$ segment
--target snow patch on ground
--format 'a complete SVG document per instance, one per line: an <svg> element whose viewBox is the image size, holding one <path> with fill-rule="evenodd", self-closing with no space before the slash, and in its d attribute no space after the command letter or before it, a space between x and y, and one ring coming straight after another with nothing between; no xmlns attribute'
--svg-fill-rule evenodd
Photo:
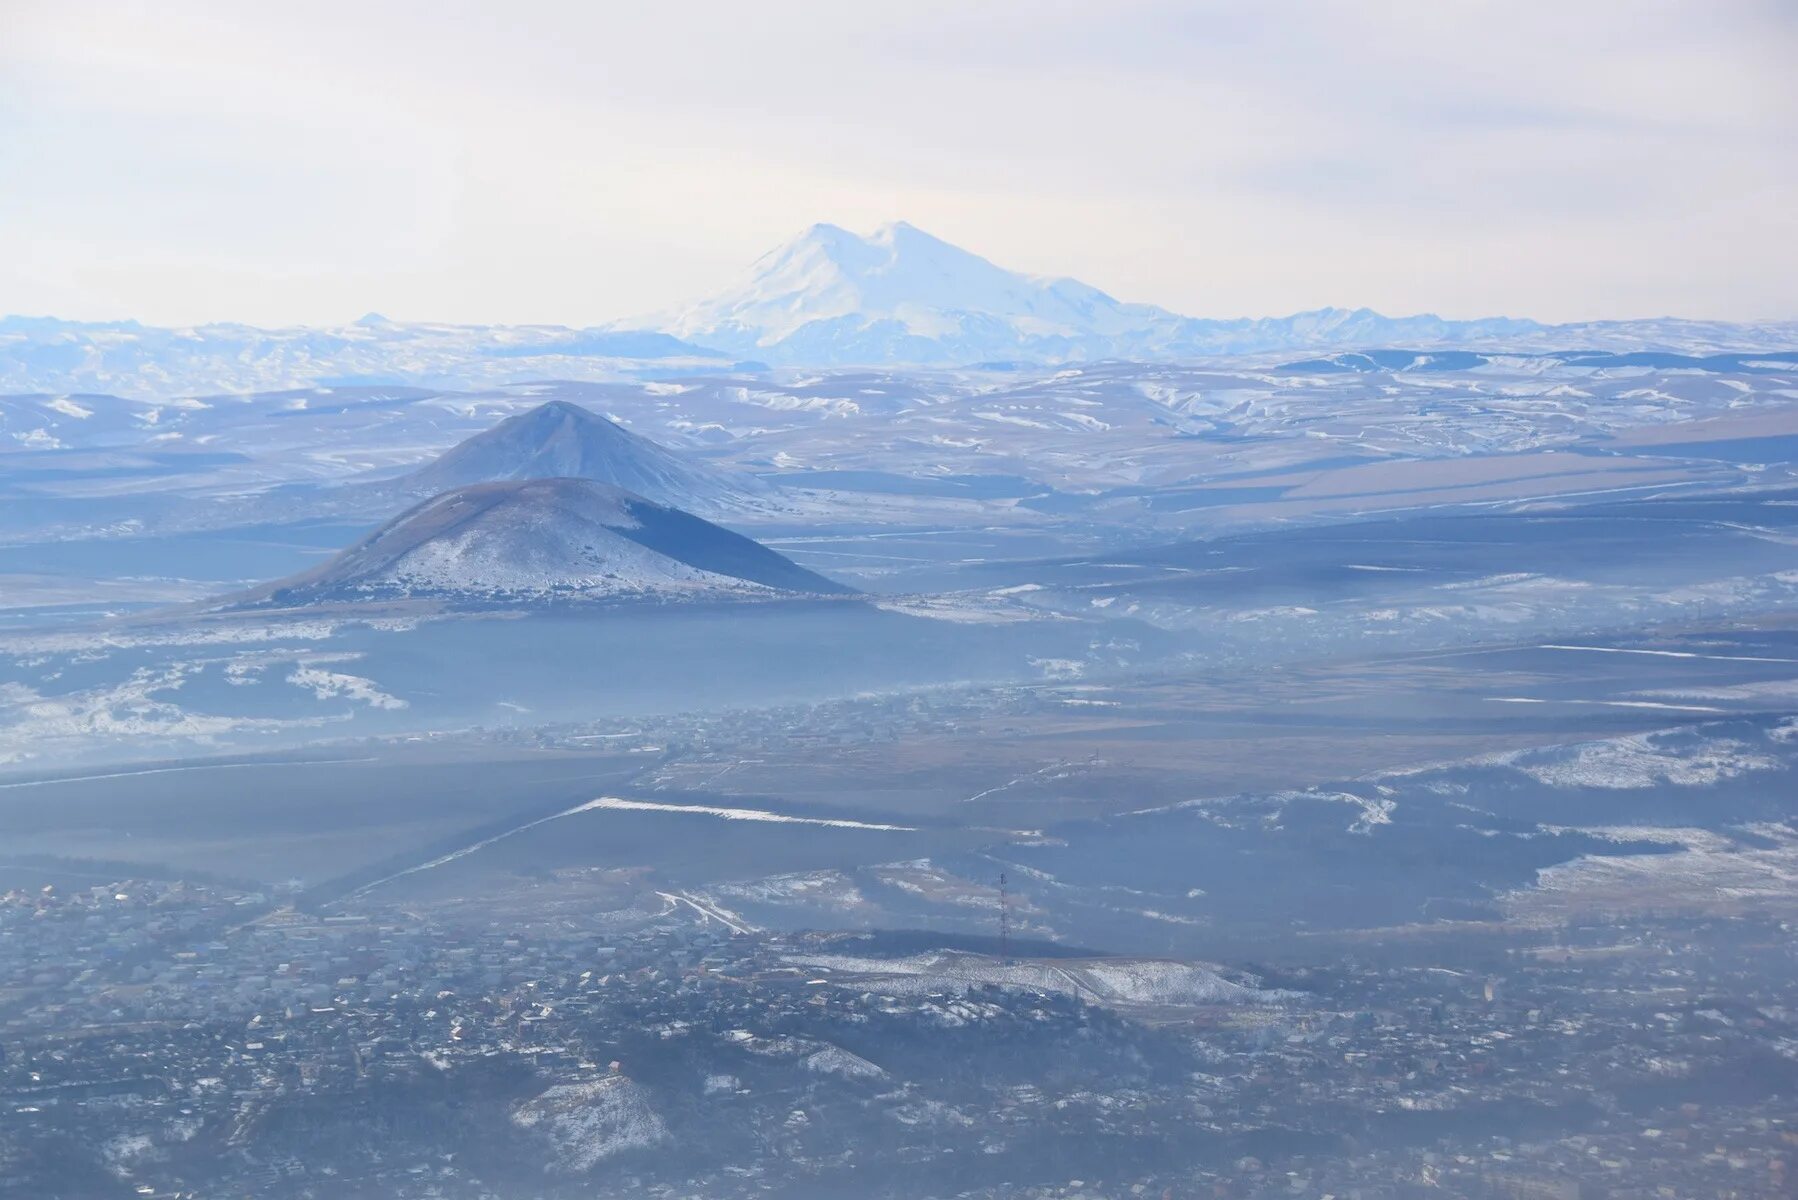
<svg viewBox="0 0 1798 1200"><path fill-rule="evenodd" d="M923 994L935 991L961 991L992 985L1071 995L1102 1004L1181 1006L1266 1003L1281 999L1283 994L1232 982L1208 965L1164 960L1131 959L1006 961L952 950L890 959L831 954L791 955L786 961L825 973L826 982L839 986L897 994Z"/></svg>
<svg viewBox="0 0 1798 1200"><path fill-rule="evenodd" d="M886 1077L886 1071L868 1060L834 1045L828 1045L803 1059L803 1067L813 1073L836 1075L848 1079L877 1079Z"/></svg>
<svg viewBox="0 0 1798 1200"><path fill-rule="evenodd" d="M709 886L707 894L735 903L800 904L819 906L841 911L854 911L864 907L867 902L851 878L841 871L825 870L821 871L777 875L753 880L735 881Z"/></svg>
<svg viewBox="0 0 1798 1200"><path fill-rule="evenodd" d="M1553 921L1575 917L1586 919L1595 913L1678 912L1726 915L1753 910L1798 915L1798 832L1784 825L1765 824L1746 827L1762 844L1746 845L1702 830L1667 830L1680 835L1687 848L1670 853L1614 856L1586 856L1539 871L1536 886L1516 890L1503 898L1506 910L1524 920Z"/></svg>
<svg viewBox="0 0 1798 1200"><path fill-rule="evenodd" d="M867 822L848 819L802 817L761 810L710 805L678 804L609 797L600 797L570 810L565 815L604 809L630 811L658 812L712 816L727 820L793 824L873 831L902 832L916 832L915 827Z"/></svg>
<svg viewBox="0 0 1798 1200"><path fill-rule="evenodd" d="M1698 737L1695 744L1677 744L1667 733L1651 733L1566 746L1512 753L1487 761L1512 768L1548 786L1570 788L1643 789L1668 784L1691 787L1708 786L1753 772L1781 769L1782 765L1775 757L1752 750L1745 742L1727 738Z"/></svg>
<svg viewBox="0 0 1798 1200"><path fill-rule="evenodd" d="M377 709L396 710L407 708L408 702L384 692L370 679L344 673L330 671L315 665L305 664L297 667L287 678L287 682L303 689L311 691L317 699L325 700L343 697L360 702Z"/></svg>
<svg viewBox="0 0 1798 1200"><path fill-rule="evenodd" d="M885 611L920 618L967 624L1013 624L1041 619L1042 613L1005 603L952 597L908 597L901 599L875 601L875 607Z"/></svg>
<svg viewBox="0 0 1798 1200"><path fill-rule="evenodd" d="M319 700L335 700L341 696L369 705L370 709L404 709L408 706L404 700L381 691L374 681L359 675L346 675L340 671L328 671L314 662L301 662L288 677L288 682L296 687L303 687Z"/></svg>
<svg viewBox="0 0 1798 1200"><path fill-rule="evenodd" d="M671 1140L665 1122L651 1105L646 1090L623 1075L615 1075L590 1082L555 1086L513 1108L512 1121L517 1127L542 1131L552 1147L551 1169L569 1173L586 1172L608 1158L627 1151L649 1149Z"/></svg>
<svg viewBox="0 0 1798 1200"><path fill-rule="evenodd" d="M30 758L52 743L91 739L138 741L179 738L206 741L231 732L279 730L317 724L317 720L281 720L221 716L192 712L169 698L205 667L204 662L183 662L157 668L137 668L121 683L51 696L19 682L0 683L0 758L19 760Z"/></svg>

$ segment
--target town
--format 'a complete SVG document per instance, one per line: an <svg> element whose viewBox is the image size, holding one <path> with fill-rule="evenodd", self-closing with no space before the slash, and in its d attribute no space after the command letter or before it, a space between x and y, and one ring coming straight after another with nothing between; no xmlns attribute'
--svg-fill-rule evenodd
<svg viewBox="0 0 1798 1200"><path fill-rule="evenodd" d="M1319 946L1316 964L1248 965L1254 999L1208 1004L1146 1003L943 977L897 993L875 993L817 963L822 951L897 956L918 940L874 933L735 933L692 909L641 906L525 924L371 904L307 913L283 898L206 883L113 882L8 893L0 904L0 1176L6 1193L133 1197L501 1197L527 1186L540 1195L915 1194L950 1184L962 1195L1245 1197L1291 1196L1784 1197L1798 1143L1798 1116L1765 1103L1798 1084L1798 955L1786 923L1658 921L1562 928L1549 937L1446 928L1410 940ZM1012 951L1054 962L1059 949L1023 943Z"/></svg>

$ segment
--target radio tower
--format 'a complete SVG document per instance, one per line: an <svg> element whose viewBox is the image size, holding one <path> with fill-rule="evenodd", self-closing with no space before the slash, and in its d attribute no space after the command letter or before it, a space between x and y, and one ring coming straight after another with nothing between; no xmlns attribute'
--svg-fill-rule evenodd
<svg viewBox="0 0 1798 1200"><path fill-rule="evenodd" d="M1007 875L1002 871L998 878L999 890L999 938L1002 963L1008 964L1012 963L1010 906Z"/></svg>

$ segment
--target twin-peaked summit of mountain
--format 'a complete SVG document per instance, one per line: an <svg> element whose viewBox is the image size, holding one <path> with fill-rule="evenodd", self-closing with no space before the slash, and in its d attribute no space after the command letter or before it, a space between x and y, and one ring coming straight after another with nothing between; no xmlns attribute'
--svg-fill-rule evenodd
<svg viewBox="0 0 1798 1200"><path fill-rule="evenodd" d="M418 504L319 568L239 597L227 607L280 607L428 601L451 607L505 607L587 602L761 599L800 594L842 594L851 590L807 570L765 546L678 509L659 504L621 488L587 479L550 478L476 484L451 490Z"/></svg>
<svg viewBox="0 0 1798 1200"><path fill-rule="evenodd" d="M1071 279L1039 279L1010 271L899 221L865 238L833 225L819 223L756 262L737 286L662 321L669 333L704 330L722 349L782 361L966 361L988 354L1017 352L1027 346L1065 348L1077 341L1111 337L1177 316L1148 306L1123 304L1100 291Z"/></svg>
<svg viewBox="0 0 1798 1200"><path fill-rule="evenodd" d="M784 342L817 323L850 320L862 323L890 321L917 337L939 337L950 333L945 318L987 317L1012 323L1022 332L1041 336L1120 332L1175 315L1151 306L1122 304L1099 290L1070 279L1044 279L1017 274L900 221L864 238L833 225L819 224L757 261L740 285L679 315L672 328L709 329L731 339L753 330L759 347Z"/></svg>
<svg viewBox="0 0 1798 1200"><path fill-rule="evenodd" d="M577 404L555 399L512 417L460 443L429 464L394 482L408 495L429 496L472 484L538 479L584 479L610 485L662 505L711 514L733 513L769 505L774 490L757 478L695 461L639 435Z"/></svg>

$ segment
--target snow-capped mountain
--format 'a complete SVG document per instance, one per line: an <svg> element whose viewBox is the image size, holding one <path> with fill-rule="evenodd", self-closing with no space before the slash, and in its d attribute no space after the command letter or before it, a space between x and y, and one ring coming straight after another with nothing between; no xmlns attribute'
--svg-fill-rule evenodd
<svg viewBox="0 0 1798 1200"><path fill-rule="evenodd" d="M1033 277L1008 270L900 221L865 237L822 223L754 263L745 278L725 292L679 312L638 322L736 355L787 365L956 365L1017 359L1045 363L1113 358L1158 360L1350 347L1473 345L1495 347L1723 350L1781 347L1798 337L1798 325L1747 326L1670 319L1555 326L1506 317L1458 321L1427 314L1394 318L1366 309L1323 308L1278 318L1194 319L1150 305L1125 303L1074 279Z"/></svg>
<svg viewBox="0 0 1798 1200"><path fill-rule="evenodd" d="M610 485L583 479L556 478L478 484L449 491L414 507L314 571L276 583L228 603L227 607L291 607L429 599L453 606L633 600L696 600L774 597L785 594L840 594L850 590L804 569L765 546L689 514Z"/></svg>
<svg viewBox="0 0 1798 1200"><path fill-rule="evenodd" d="M1077 338L1125 334L1178 316L1153 306L1123 304L1097 289L1070 279L1038 279L1011 272L903 222L895 222L864 238L830 224L819 224L756 262L741 284L676 316L667 331L704 330L731 346L761 348L781 345L819 324L846 321L865 329L891 322L912 338L951 339L983 318L999 319L1025 338Z"/></svg>
<svg viewBox="0 0 1798 1200"><path fill-rule="evenodd" d="M428 496L476 483L555 478L585 479L611 485L660 504L695 512L719 514L765 506L775 490L754 476L717 468L685 457L577 404L557 399L510 418L458 444L430 464L394 482L405 494Z"/></svg>

